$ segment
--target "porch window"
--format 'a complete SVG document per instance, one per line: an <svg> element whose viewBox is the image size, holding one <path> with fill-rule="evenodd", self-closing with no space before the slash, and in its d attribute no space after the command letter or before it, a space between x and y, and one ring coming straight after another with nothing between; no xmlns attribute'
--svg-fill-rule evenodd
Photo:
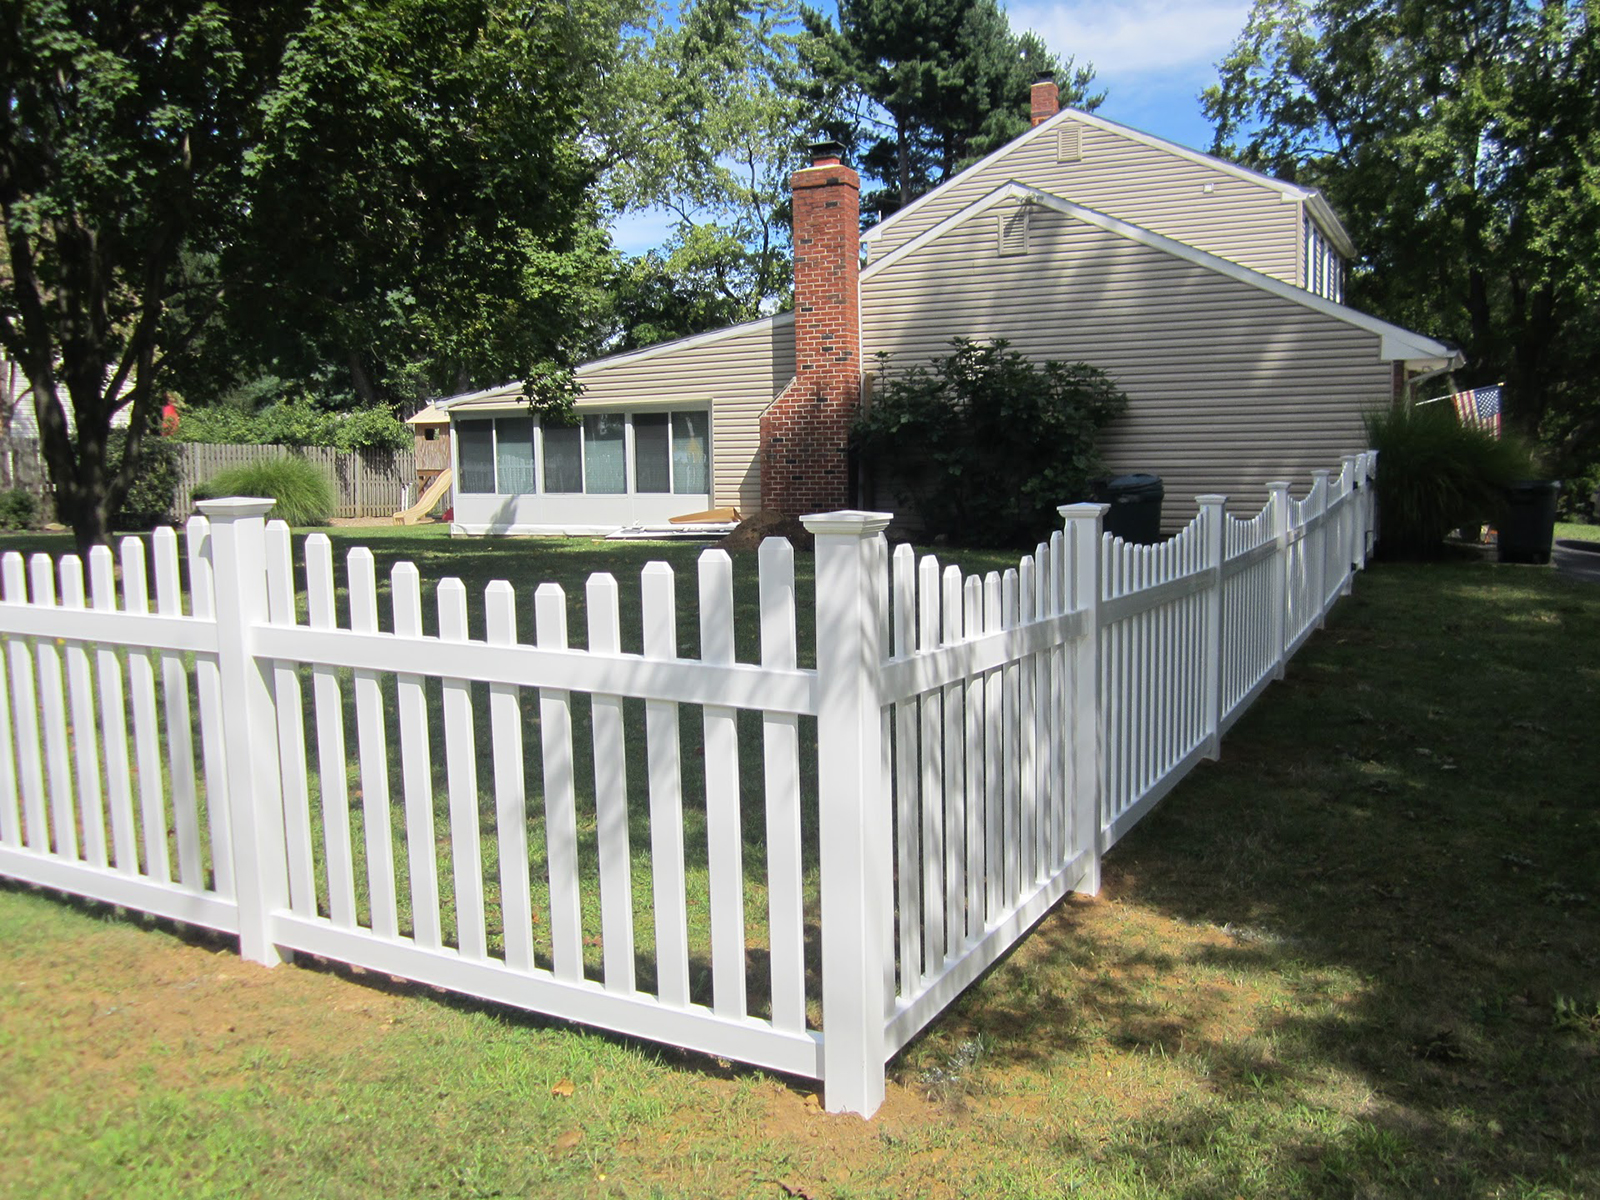
<svg viewBox="0 0 1600 1200"><path fill-rule="evenodd" d="M456 428L456 439L461 492L473 494L495 493L495 474L493 420L458 420Z"/></svg>
<svg viewBox="0 0 1600 1200"><path fill-rule="evenodd" d="M581 437L581 426L544 426L542 435L543 447L544 493L579 493L583 491L583 471Z"/></svg>
<svg viewBox="0 0 1600 1200"><path fill-rule="evenodd" d="M584 492L595 494L622 494L627 492L625 416L618 412L585 415L583 423L584 461Z"/></svg>
<svg viewBox="0 0 1600 1200"><path fill-rule="evenodd" d="M640 493L670 493L672 489L672 464L670 415L666 413L640 413L633 416L635 459L635 490Z"/></svg>
<svg viewBox="0 0 1600 1200"><path fill-rule="evenodd" d="M523 494L536 492L537 488L533 450L533 419L528 417L496 418L495 425L496 457L497 476L495 490L501 494Z"/></svg>
<svg viewBox="0 0 1600 1200"><path fill-rule="evenodd" d="M673 492L681 494L709 493L711 489L709 475L709 412L677 412L672 414Z"/></svg>

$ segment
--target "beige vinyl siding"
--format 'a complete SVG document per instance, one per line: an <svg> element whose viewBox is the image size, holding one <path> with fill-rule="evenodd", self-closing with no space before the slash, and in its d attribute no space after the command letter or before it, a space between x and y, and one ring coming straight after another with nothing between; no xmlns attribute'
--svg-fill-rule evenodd
<svg viewBox="0 0 1600 1200"><path fill-rule="evenodd" d="M793 317L788 313L701 340L692 338L647 352L584 364L577 374L585 389L577 402L579 410L706 405L711 410L714 506L732 505L746 515L760 508L759 425L761 414L794 375Z"/></svg>
<svg viewBox="0 0 1600 1200"><path fill-rule="evenodd" d="M980 214L866 280L861 291L864 362L881 351L891 354L891 366L908 367L948 353L951 337L1004 338L1035 359L1083 360L1103 369L1131 396L1130 411L1108 432L1102 450L1113 472L1150 471L1166 480L1168 528L1194 514L1193 495L1217 490L1231 496L1230 512L1245 513L1265 502L1265 481L1288 477L1302 495L1313 468L1338 465L1339 456L1365 448L1362 414L1390 394L1390 364L1380 359L1380 336L1182 259L1053 211L1034 207L1027 255L1002 258L996 253L994 212Z"/></svg>
<svg viewBox="0 0 1600 1200"><path fill-rule="evenodd" d="M1296 286L1301 286L1300 241L1302 203L1266 182L1245 178L1218 166L1210 166L1098 127L1066 119L999 156L996 160L929 195L918 208L899 217L870 243L874 262L1012 179L1182 242ZM1081 157L1074 162L1057 162L1059 124L1077 124Z"/></svg>

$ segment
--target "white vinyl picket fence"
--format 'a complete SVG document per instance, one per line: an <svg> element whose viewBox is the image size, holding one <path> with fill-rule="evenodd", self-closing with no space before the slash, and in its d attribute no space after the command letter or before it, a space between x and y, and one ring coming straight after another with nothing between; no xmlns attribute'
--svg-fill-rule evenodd
<svg viewBox="0 0 1600 1200"><path fill-rule="evenodd" d="M804 519L816 536L815 667L804 667L792 551L782 540L759 551L759 650L737 654L732 562L717 549L700 557L695 626L680 626L671 567L644 568L636 607L609 574L589 579L581 650L567 627L568 598L552 583L532 595L533 639L518 631L519 598L509 583L493 583L473 613L460 580L441 579L427 614L415 565L394 566L384 615L371 551L349 552L342 625L330 542L314 534L296 565L288 530L253 499L204 501L181 546L170 528L87 556L0 560L0 874L238 935L244 956L271 965L301 951L538 1012L823 1080L828 1109L871 1114L883 1100L885 1063L1068 891L1097 891L1101 855L1199 760L1283 666L1365 562L1373 527L1368 453L1296 500L1277 482L1263 511L1237 520L1214 495L1172 540L1146 548L1101 533L1102 505L1063 507L1064 527L1012 570L980 578L885 544L886 514L841 512ZM679 653L686 629L699 655Z"/></svg>

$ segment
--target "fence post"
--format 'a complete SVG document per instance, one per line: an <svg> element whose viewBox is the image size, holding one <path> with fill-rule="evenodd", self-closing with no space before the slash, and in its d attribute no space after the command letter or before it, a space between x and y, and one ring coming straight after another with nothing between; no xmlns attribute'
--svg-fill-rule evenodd
<svg viewBox="0 0 1600 1200"><path fill-rule="evenodd" d="M1361 527L1363 523L1364 486L1362 476L1363 455L1350 454L1341 456L1341 462L1347 464L1351 485L1351 491L1345 503L1340 519L1343 584L1341 595L1349 595L1352 589L1354 575L1361 565L1360 543L1362 539Z"/></svg>
<svg viewBox="0 0 1600 1200"><path fill-rule="evenodd" d="M1067 603L1071 609L1084 614L1083 632L1068 653L1071 669L1068 699L1070 753L1072 769L1072 843L1068 856L1085 851L1089 857L1075 890L1092 895L1099 892L1104 824L1101 811L1101 775L1103 752L1103 713L1100 692L1100 646L1099 605L1102 587L1100 571L1104 516L1111 506L1097 503L1080 503L1057 508L1064 522L1068 559Z"/></svg>
<svg viewBox="0 0 1600 1200"><path fill-rule="evenodd" d="M1275 660L1274 679L1281 680L1285 675L1288 613L1291 591L1289 577L1290 562L1289 543L1290 502L1288 493L1292 484L1288 481L1271 481L1265 485L1269 494L1270 519L1275 538L1272 579L1271 643Z"/></svg>
<svg viewBox="0 0 1600 1200"><path fill-rule="evenodd" d="M1205 567L1210 577L1205 594L1205 617L1202 667L1204 680L1205 727L1208 734L1206 758L1213 760L1219 759L1221 722L1224 716L1222 659L1223 637L1222 572L1224 558L1224 522L1226 497L1217 493L1196 496L1202 519L1201 532Z"/></svg>
<svg viewBox="0 0 1600 1200"><path fill-rule="evenodd" d="M1327 468L1318 468L1311 472L1313 479L1313 493L1319 496L1317 512L1310 519L1316 523L1312 532L1315 536L1315 552L1309 544L1306 555L1310 561L1312 579L1313 599L1317 611L1316 628L1323 628L1328 608L1326 578L1329 538L1327 515L1330 472Z"/></svg>
<svg viewBox="0 0 1600 1200"><path fill-rule="evenodd" d="M821 864L822 988L825 1103L828 1111L873 1115L885 1095L886 1015L891 997L885 983L892 909L892 851L887 797L882 794L880 635L882 581L874 577L883 560L876 545L892 514L840 510L800 518L815 538L815 568L818 688L818 779Z"/></svg>
<svg viewBox="0 0 1600 1200"><path fill-rule="evenodd" d="M213 569L228 811L232 843L231 849L242 957L273 967L290 956L272 942L271 913L288 907L287 867L275 707L269 666L252 655L252 629L266 621L267 589L264 517L274 501L256 498L228 498L197 502L209 525L209 546Z"/></svg>

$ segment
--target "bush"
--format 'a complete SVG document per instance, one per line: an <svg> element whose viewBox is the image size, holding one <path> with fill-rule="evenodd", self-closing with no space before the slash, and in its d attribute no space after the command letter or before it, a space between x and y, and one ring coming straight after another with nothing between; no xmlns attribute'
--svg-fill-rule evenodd
<svg viewBox="0 0 1600 1200"><path fill-rule="evenodd" d="M112 514L113 527L120 530L146 530L171 518L179 477L179 451L172 441L151 430L142 438L140 463L132 485L118 510ZM119 468L125 452L127 433L126 429L112 429L107 444L107 461L113 470Z"/></svg>
<svg viewBox="0 0 1600 1200"><path fill-rule="evenodd" d="M0 490L0 530L15 531L26 530L33 527L38 517L38 502L32 494L20 488Z"/></svg>
<svg viewBox="0 0 1600 1200"><path fill-rule="evenodd" d="M303 459L286 456L228 469L197 486L192 494L196 500L238 496L272 498L276 503L268 516L298 527L326 525L332 515L336 500L332 484L316 467Z"/></svg>
<svg viewBox="0 0 1600 1200"><path fill-rule="evenodd" d="M1412 559L1433 557L1440 553L1445 537L1455 528L1495 519L1503 506L1505 485L1534 475L1535 467L1528 445L1512 435L1497 438L1488 431L1462 423L1447 403L1417 406L1399 406L1370 414L1366 422L1371 446L1378 451L1377 494L1381 553L1386 557Z"/></svg>
<svg viewBox="0 0 1600 1200"><path fill-rule="evenodd" d="M1040 367L1001 340L985 346L958 337L951 356L933 361L933 369L918 368L887 378L853 428L852 443L872 468L891 471L931 535L945 535L966 545L1030 546L1060 523L1056 506L1088 498L1089 480L1102 471L1097 442L1100 431L1126 409L1127 398L1103 372L1084 363L1047 362Z"/></svg>
<svg viewBox="0 0 1600 1200"><path fill-rule="evenodd" d="M381 449L405 450L414 445L411 430L386 407L337 412L321 409L307 399L280 401L257 410L229 404L192 408L182 412L176 436L179 441L232 444L277 444L295 446L326 446L345 451Z"/></svg>

